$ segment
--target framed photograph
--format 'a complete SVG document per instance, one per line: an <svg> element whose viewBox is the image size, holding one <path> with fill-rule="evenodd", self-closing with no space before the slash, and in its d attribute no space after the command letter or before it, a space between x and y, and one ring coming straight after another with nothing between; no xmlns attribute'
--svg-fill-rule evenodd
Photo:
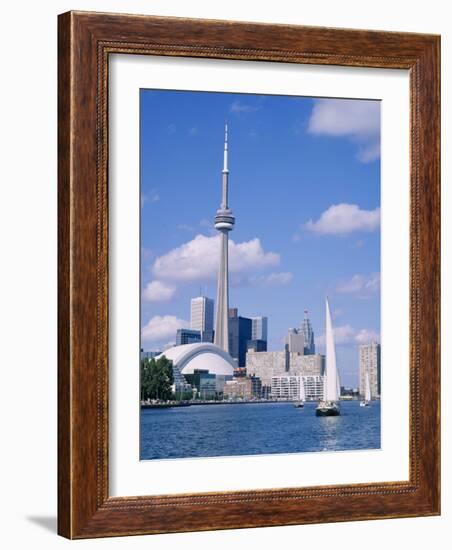
<svg viewBox="0 0 452 550"><path fill-rule="evenodd" d="M59 15L59 429L59 534L69 538L81 538L433 515L440 514L439 364L440 288L439 36L82 12Z"/></svg>

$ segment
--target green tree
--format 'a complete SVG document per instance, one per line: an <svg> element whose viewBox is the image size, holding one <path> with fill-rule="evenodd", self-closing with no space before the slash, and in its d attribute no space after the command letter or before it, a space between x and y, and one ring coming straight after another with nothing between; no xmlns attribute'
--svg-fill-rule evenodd
<svg viewBox="0 0 452 550"><path fill-rule="evenodd" d="M174 381L171 361L164 356L157 359L153 358L149 359L143 359L141 362L141 400L149 399L168 400L172 398L172 385Z"/></svg>

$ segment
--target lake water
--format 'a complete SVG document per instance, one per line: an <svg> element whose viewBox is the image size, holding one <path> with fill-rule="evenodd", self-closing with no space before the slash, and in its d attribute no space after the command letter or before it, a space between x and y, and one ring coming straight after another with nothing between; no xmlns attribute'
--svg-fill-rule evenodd
<svg viewBox="0 0 452 550"><path fill-rule="evenodd" d="M316 403L306 403L304 408L296 408L290 403L202 405L161 409L145 409L141 410L140 449L140 459L155 459L226 456L326 451L343 450L380 449L380 402L372 402L371 407L360 407L358 401L341 402L341 415L337 417L315 417Z"/></svg>

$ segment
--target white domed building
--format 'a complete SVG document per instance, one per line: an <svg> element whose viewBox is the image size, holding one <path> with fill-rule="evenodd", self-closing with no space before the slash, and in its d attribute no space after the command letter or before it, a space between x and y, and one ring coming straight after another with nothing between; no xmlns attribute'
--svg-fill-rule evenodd
<svg viewBox="0 0 452 550"><path fill-rule="evenodd" d="M183 385L188 382L199 391L201 395L213 397L216 394L223 392L224 386L227 380L231 380L234 373L235 362L228 353L214 344L210 343L192 343L173 347L168 349L158 357L164 356L172 362L173 371L175 383L175 392L180 391Z"/></svg>
<svg viewBox="0 0 452 550"><path fill-rule="evenodd" d="M232 376L234 371L235 364L230 355L216 345L211 343L195 343L175 346L166 350L163 354L167 359L172 361L173 365L184 375L193 374L197 371L207 371L211 374L226 376Z"/></svg>

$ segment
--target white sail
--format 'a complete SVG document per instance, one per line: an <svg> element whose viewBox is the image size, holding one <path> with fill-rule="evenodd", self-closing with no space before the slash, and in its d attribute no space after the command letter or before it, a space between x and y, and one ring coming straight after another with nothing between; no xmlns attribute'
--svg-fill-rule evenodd
<svg viewBox="0 0 452 550"><path fill-rule="evenodd" d="M370 400L371 402L371 393L370 386L369 375L370 374L366 373L365 393L365 401L369 402Z"/></svg>
<svg viewBox="0 0 452 550"><path fill-rule="evenodd" d="M299 397L299 401L304 402L306 399L305 389L303 377L301 375L300 378L300 382Z"/></svg>
<svg viewBox="0 0 452 550"><path fill-rule="evenodd" d="M337 401L339 397L338 382L339 384L336 363L336 359L333 329L328 299L326 301L326 365L325 374L326 380L324 384L324 399L327 401Z"/></svg>

